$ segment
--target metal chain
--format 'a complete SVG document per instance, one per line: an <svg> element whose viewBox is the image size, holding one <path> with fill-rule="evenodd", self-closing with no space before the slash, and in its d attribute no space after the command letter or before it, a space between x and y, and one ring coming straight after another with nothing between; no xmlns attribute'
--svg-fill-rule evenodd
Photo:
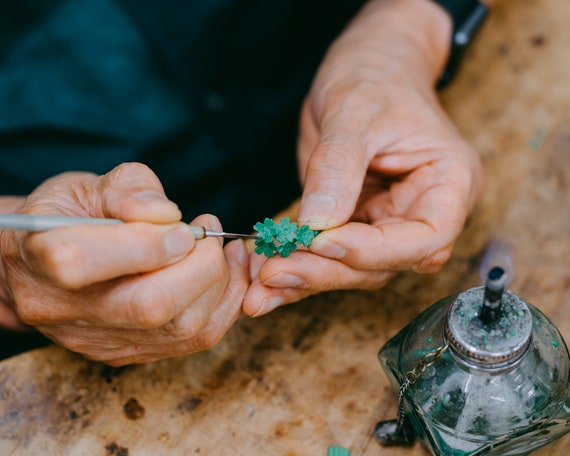
<svg viewBox="0 0 570 456"><path fill-rule="evenodd" d="M404 380L400 387L398 395L398 404L397 427L398 430L402 429L405 417L404 402L404 396L411 385L415 384L428 368L432 366L441 357L448 347L448 343L446 343L435 350L424 355L413 369L407 372Z"/></svg>

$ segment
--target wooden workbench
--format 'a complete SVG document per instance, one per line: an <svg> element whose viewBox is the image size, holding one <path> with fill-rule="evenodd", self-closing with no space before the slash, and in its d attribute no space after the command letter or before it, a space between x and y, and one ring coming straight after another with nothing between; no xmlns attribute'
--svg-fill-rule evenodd
<svg viewBox="0 0 570 456"><path fill-rule="evenodd" d="M486 190L458 242L452 258L440 273L424 277L404 273L379 292L337 292L320 295L256 319L242 318L218 346L201 354L117 370L93 363L57 347L47 347L0 362L0 455L202 455L263 456L326 455L328 445L349 447L353 455L424 456L428 453L418 444L411 449L381 448L371 435L376 421L395 416L396 399L375 356L380 347L423 309L444 296L479 284L478 265L489 240L497 236L511 242L516 273L510 288L551 317L566 339L570 341L570 56L570 2L566 0L503 0L483 29L454 85L441 94L444 105L468 140L480 151L487 169ZM569 435L535 453L542 456L567 454L570 449Z"/></svg>

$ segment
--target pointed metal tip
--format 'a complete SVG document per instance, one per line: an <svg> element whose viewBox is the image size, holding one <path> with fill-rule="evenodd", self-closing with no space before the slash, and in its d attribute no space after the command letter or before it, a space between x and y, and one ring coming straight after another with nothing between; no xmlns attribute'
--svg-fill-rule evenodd
<svg viewBox="0 0 570 456"><path fill-rule="evenodd" d="M242 239L246 240L251 239L251 240L256 239L259 237L257 235L245 234L231 233L223 232L219 232L207 230L205 230L205 236L208 237L220 237L232 239Z"/></svg>

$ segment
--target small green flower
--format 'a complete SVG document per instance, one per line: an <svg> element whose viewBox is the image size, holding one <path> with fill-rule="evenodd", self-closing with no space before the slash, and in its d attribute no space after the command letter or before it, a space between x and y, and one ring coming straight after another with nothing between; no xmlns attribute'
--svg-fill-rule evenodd
<svg viewBox="0 0 570 456"><path fill-rule="evenodd" d="M318 233L318 231L309 229L308 225L303 225L297 229L297 242L302 245L306 247L310 245L312 241Z"/></svg>
<svg viewBox="0 0 570 456"><path fill-rule="evenodd" d="M263 254L267 257L272 257L275 253L274 248L274 244L272 243L267 243L264 239L260 238L261 239L256 239L255 242L256 247L255 249L255 253L259 255Z"/></svg>
<svg viewBox="0 0 570 456"><path fill-rule="evenodd" d="M279 229L275 225L274 221L266 217L263 223L257 222L253 228L258 232L258 237L263 238L264 241L268 243L273 243L273 237L279 233Z"/></svg>
<svg viewBox="0 0 570 456"><path fill-rule="evenodd" d="M276 250L278 254L284 258L288 257L289 256L291 252L295 251L297 248L297 244L294 242L286 242L286 243L279 245L276 246Z"/></svg>
<svg viewBox="0 0 570 456"><path fill-rule="evenodd" d="M318 231L310 230L306 224L298 228L297 222L290 222L289 217L283 217L279 223L275 223L272 219L266 218L263 223L259 222L254 225L254 229L258 232L258 239L254 240L256 246L255 253L262 254L267 257L271 257L277 254L285 258L289 256L293 251L297 250L298 244L308 247L314 238L318 233Z"/></svg>
<svg viewBox="0 0 570 456"><path fill-rule="evenodd" d="M279 243L284 244L288 242L295 242L297 229L297 223L293 222L290 222L288 217L284 217L286 218L282 218L280 223L276 225L279 231L276 235L276 238Z"/></svg>

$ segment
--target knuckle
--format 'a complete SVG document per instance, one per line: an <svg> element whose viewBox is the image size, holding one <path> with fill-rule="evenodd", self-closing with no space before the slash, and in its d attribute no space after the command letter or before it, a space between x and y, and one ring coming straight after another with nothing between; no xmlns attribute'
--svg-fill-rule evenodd
<svg viewBox="0 0 570 456"><path fill-rule="evenodd" d="M195 337L196 346L201 350L206 350L212 348L218 344L222 339L226 332L224 328L217 324L210 323L204 327Z"/></svg>
<svg viewBox="0 0 570 456"><path fill-rule="evenodd" d="M366 275L366 276L360 283L359 289L364 290L375 290L380 288L386 285L390 278L394 275L392 272L380 271L376 271Z"/></svg>
<svg viewBox="0 0 570 456"><path fill-rule="evenodd" d="M154 177L154 174L147 165L137 162L129 162L120 164L104 176L105 182L112 185L120 184L128 180L137 179L141 176L150 176Z"/></svg>
<svg viewBox="0 0 570 456"><path fill-rule="evenodd" d="M428 256L422 261L418 265L414 271L422 274L429 274L433 273L438 272L449 259L451 255L451 247L445 247Z"/></svg>
<svg viewBox="0 0 570 456"><path fill-rule="evenodd" d="M79 245L73 242L63 241L56 244L45 244L37 243L33 240L29 240L29 250L34 251L36 260L44 274L59 285L71 289L76 289L85 285L84 278L84 273L87 265L84 251Z"/></svg>
<svg viewBox="0 0 570 456"><path fill-rule="evenodd" d="M161 331L171 340L180 340L197 337L202 329L204 322L196 315L192 314L192 318L184 317L181 319L185 320L182 322L180 317L168 322L162 326Z"/></svg>
<svg viewBox="0 0 570 456"><path fill-rule="evenodd" d="M225 332L218 330L217 331L207 330L202 333L200 339L202 349L208 349L212 348L218 344L222 339Z"/></svg>
<svg viewBox="0 0 570 456"><path fill-rule="evenodd" d="M130 312L130 320L135 326L147 329L159 328L165 325L172 319L176 305L173 296L161 288L156 286L151 289L145 287L133 295L128 305Z"/></svg>
<svg viewBox="0 0 570 456"><path fill-rule="evenodd" d="M41 323L46 323L46 318L45 312L41 311L41 306L29 305L18 305L17 301L17 314L19 319L25 324L31 326L35 326ZM48 314L47 318L49 318Z"/></svg>
<svg viewBox="0 0 570 456"><path fill-rule="evenodd" d="M179 328L178 333L179 337L187 338L189 337L196 340L200 340L202 336L204 329L204 320L197 315L194 315L194 318L189 319L191 320L185 319L183 327Z"/></svg>

